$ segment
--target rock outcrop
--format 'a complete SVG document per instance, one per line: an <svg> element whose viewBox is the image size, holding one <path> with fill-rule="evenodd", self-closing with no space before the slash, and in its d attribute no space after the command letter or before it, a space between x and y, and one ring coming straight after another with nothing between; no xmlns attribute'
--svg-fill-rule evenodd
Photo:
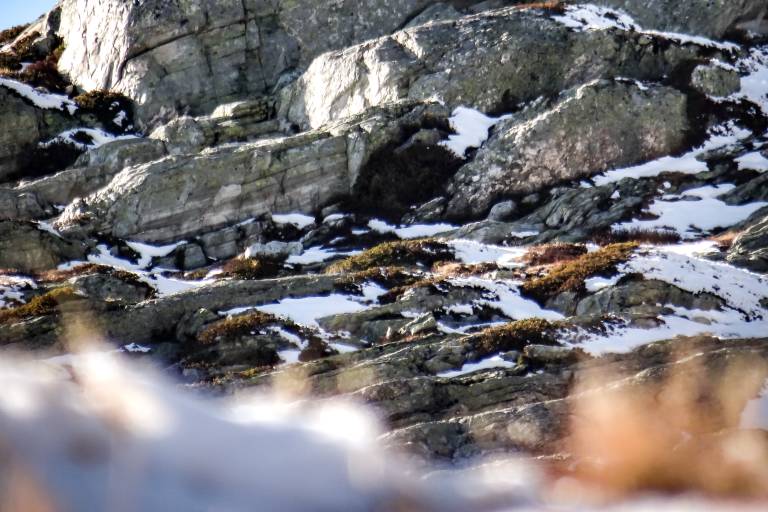
<svg viewBox="0 0 768 512"><path fill-rule="evenodd" d="M689 127L686 96L674 89L616 82L595 82L566 92L550 107L542 111L524 112L496 125L493 135L472 161L460 169L449 187L449 193L452 197L447 207L450 216L476 218L486 213L494 203L507 196L524 196L561 183L588 177L613 168L620 168L654 159L680 150L684 147Z"/></svg>

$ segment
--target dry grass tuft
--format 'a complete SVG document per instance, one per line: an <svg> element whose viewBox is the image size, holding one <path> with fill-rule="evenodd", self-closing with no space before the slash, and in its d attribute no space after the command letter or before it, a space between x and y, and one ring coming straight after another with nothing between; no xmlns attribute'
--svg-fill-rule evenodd
<svg viewBox="0 0 768 512"><path fill-rule="evenodd" d="M606 245L618 243L635 242L642 244L659 245L663 245L674 244L680 242L681 238L677 232L663 229L659 230L639 228L631 228L629 229L623 229L613 230L593 236L593 241L600 245Z"/></svg>
<svg viewBox="0 0 768 512"><path fill-rule="evenodd" d="M281 269L281 264L275 261L260 259L250 259L238 257L230 260L222 266L222 273L219 277L228 277L243 280L256 280L276 277Z"/></svg>
<svg viewBox="0 0 768 512"><path fill-rule="evenodd" d="M35 296L26 304L11 309L0 310L0 324L7 323L35 316L47 315L55 313L60 305L84 299L79 295L70 287L60 287L49 291L42 295Z"/></svg>
<svg viewBox="0 0 768 512"><path fill-rule="evenodd" d="M582 244L566 243L559 242L555 243L541 245L530 248L523 258L523 261L534 266L544 265L573 260L587 253L588 252L586 246Z"/></svg>
<svg viewBox="0 0 768 512"><path fill-rule="evenodd" d="M514 350L521 350L528 345L557 345L555 334L560 325L537 317L522 320L514 321L504 325L491 327L470 336L468 342L473 343L482 355L487 355Z"/></svg>
<svg viewBox="0 0 768 512"><path fill-rule="evenodd" d="M587 278L613 271L617 265L628 260L639 244L635 242L608 245L594 252L588 253L568 262L557 265L544 276L531 278L525 281L521 287L521 291L526 295L542 303L546 302L550 298L560 293L568 291L583 291L584 282Z"/></svg>
<svg viewBox="0 0 768 512"><path fill-rule="evenodd" d="M416 240L401 240L382 243L359 254L332 264L326 268L326 273L331 274L365 271L375 267L384 267L422 263L431 265L438 261L453 260L455 256L453 250L446 244L434 239L420 239Z"/></svg>

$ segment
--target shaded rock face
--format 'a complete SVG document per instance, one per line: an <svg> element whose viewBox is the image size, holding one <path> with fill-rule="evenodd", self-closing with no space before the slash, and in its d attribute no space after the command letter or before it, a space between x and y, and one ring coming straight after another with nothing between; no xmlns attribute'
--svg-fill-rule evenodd
<svg viewBox="0 0 768 512"><path fill-rule="evenodd" d="M0 268L13 269L23 272L31 272L54 268L64 261L84 258L85 248L75 243L69 242L51 233L41 230L33 223L18 221L0 221Z"/></svg>
<svg viewBox="0 0 768 512"><path fill-rule="evenodd" d="M487 212L500 197L530 194L559 183L591 176L611 168L618 168L649 160L678 151L684 147L688 125L685 95L676 90L664 87L648 87L614 82L596 82L565 93L554 106L539 114L514 116L496 126L494 134L478 153L475 159L458 172L449 188L452 198L448 206L449 215L477 217Z"/></svg>
<svg viewBox="0 0 768 512"><path fill-rule="evenodd" d="M462 18L454 22L435 23L406 30L341 51L327 53L316 59L298 81L283 92L280 114L303 128L320 126L332 119L358 113L368 107L406 98L424 100L437 98L451 108L461 105L471 106L485 112L512 110L521 102L556 94L565 89L602 77L622 76L639 79L657 78L669 72L683 60L695 58L704 50L691 45L684 47L666 44L649 37L608 31L574 32L543 14L509 8Z"/></svg>
<svg viewBox="0 0 768 512"><path fill-rule="evenodd" d="M60 35L68 44L61 61L61 67L75 83L87 89L107 88L121 92L137 101L139 120L147 124L179 113L206 114L219 104L250 96L269 93L294 70L304 66L322 52L346 46L396 30L433 2L426 0L385 0L326 2L314 2L247 0L186 0L179 2L144 0L138 2L83 0L66 0L61 5Z"/></svg>
<svg viewBox="0 0 768 512"><path fill-rule="evenodd" d="M11 90L0 85L0 124L3 128L0 132L0 182L21 177L31 165L38 166L41 162L33 162L38 143L53 137L62 131L76 125L74 119L58 110L47 110L36 108ZM74 154L69 161L60 162L61 169L72 163L78 154ZM38 168L31 171L39 172Z"/></svg>

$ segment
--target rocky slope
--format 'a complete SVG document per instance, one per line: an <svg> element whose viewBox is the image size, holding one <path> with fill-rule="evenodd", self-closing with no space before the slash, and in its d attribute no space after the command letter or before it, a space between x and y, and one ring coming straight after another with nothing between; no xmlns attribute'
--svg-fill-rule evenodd
<svg viewBox="0 0 768 512"><path fill-rule="evenodd" d="M585 455L574 447L573 419L598 426L599 418L578 414L578 394L607 389L662 393L668 381L685 373L710 417L696 425L676 425L699 441L739 431L747 402L758 397L768 376L768 180L768 22L765 1L749 1L441 2L407 0L368 2L62 0L57 7L0 49L9 61L57 54L62 90L33 88L21 72L0 81L0 177L0 348L47 358L71 351L72 323L83 323L120 350L154 362L192 389L221 396L254 389L286 388L316 398L348 396L373 405L389 428L382 441L422 461L459 463L488 454L513 452L570 461ZM742 369L738 387L732 384L732 368Z"/></svg>

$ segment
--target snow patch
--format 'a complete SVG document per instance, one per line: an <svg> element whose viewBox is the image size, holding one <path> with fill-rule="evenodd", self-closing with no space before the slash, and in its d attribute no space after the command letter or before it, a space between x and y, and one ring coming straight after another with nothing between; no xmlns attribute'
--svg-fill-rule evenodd
<svg viewBox="0 0 768 512"><path fill-rule="evenodd" d="M41 147L47 147L56 143L66 143L71 144L82 150L88 150L97 148L111 142L122 140L129 140L139 138L135 135L124 135L118 136L99 129L89 128L75 128L61 133L55 137L38 145ZM92 140L88 143L82 142L78 136L84 134Z"/></svg>
<svg viewBox="0 0 768 512"><path fill-rule="evenodd" d="M376 219L373 219L368 222L368 227L375 232L382 234L394 234L401 239L410 239L430 237L443 233L457 229L457 226L446 224L442 224L424 225L418 224L401 227L397 227L389 224L384 221Z"/></svg>
<svg viewBox="0 0 768 512"><path fill-rule="evenodd" d="M449 378L461 376L475 372L488 369L505 368L512 368L516 366L516 363L504 360L501 356L497 355L492 357L481 360L477 362L463 364L462 369L442 372L437 374L438 377Z"/></svg>
<svg viewBox="0 0 768 512"><path fill-rule="evenodd" d="M302 230L316 223L314 217L299 213L289 213L287 214L272 214L272 220L278 224L290 224Z"/></svg>
<svg viewBox="0 0 768 512"><path fill-rule="evenodd" d="M480 148L488 138L490 129L501 121L512 117L508 115L497 118L490 117L474 109L462 106L460 106L453 111L452 116L449 120L451 127L456 133L449 136L448 140L440 142L440 145L446 148L461 158L465 158L466 151L470 148Z"/></svg>
<svg viewBox="0 0 768 512"><path fill-rule="evenodd" d="M66 111L71 115L75 113L78 109L77 104L66 96L62 95L41 92L29 85L10 79L0 77L0 85L12 90L26 99L36 106L43 109L57 109Z"/></svg>

